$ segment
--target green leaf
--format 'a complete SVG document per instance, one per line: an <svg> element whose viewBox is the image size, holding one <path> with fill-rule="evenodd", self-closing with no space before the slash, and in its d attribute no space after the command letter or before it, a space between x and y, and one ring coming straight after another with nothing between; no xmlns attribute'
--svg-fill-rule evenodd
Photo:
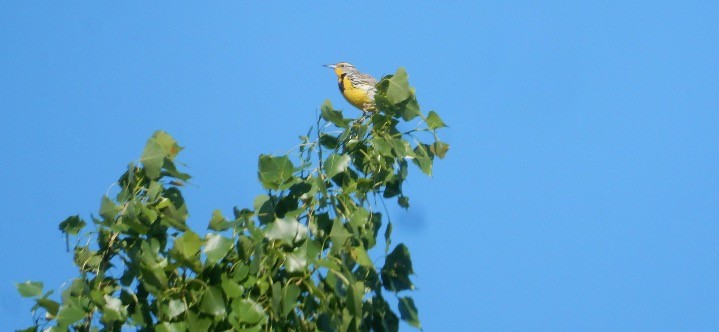
<svg viewBox="0 0 719 332"><path fill-rule="evenodd" d="M283 289L284 293L282 299L282 317L285 317L288 313L294 309L297 304L297 299L300 293L301 293L301 289L294 284L290 283Z"/></svg>
<svg viewBox="0 0 719 332"><path fill-rule="evenodd" d="M409 121L416 117L421 115L419 104L414 96L401 103L401 115L404 121Z"/></svg>
<svg viewBox="0 0 719 332"><path fill-rule="evenodd" d="M272 291L271 296L272 294L272 308L275 314L279 316L281 313L282 288L282 286L280 282L274 282L271 286Z"/></svg>
<svg viewBox="0 0 719 332"><path fill-rule="evenodd" d="M150 179L154 180L159 178L165 159L166 158L173 159L182 149L170 135L163 131L156 131L147 142L141 157L141 161L144 167L145 173Z"/></svg>
<svg viewBox="0 0 719 332"><path fill-rule="evenodd" d="M377 152L379 152L381 155L391 157L392 155L392 148L390 144L385 138L374 136L371 141L373 146Z"/></svg>
<svg viewBox="0 0 719 332"><path fill-rule="evenodd" d="M179 257L183 258L187 260L193 260L199 252L201 247L203 244L203 240L194 232L189 230L174 240L174 246L171 250L180 256Z"/></svg>
<svg viewBox="0 0 719 332"><path fill-rule="evenodd" d="M202 296L200 307L200 311L207 314L214 316L225 316L226 311L221 288L218 286L213 286L206 289Z"/></svg>
<svg viewBox="0 0 719 332"><path fill-rule="evenodd" d="M223 231L228 229L231 227L231 223L224 217L219 209L213 210L213 214L209 223L208 229L210 229L216 231Z"/></svg>
<svg viewBox="0 0 719 332"><path fill-rule="evenodd" d="M273 205L271 201L269 196L263 194L257 196L253 202L253 206L258 219L263 224L270 223L268 222L274 221L275 217Z"/></svg>
<svg viewBox="0 0 719 332"><path fill-rule="evenodd" d="M279 240L290 245L300 241L307 237L307 227L299 223L296 219L290 218L278 219L269 224L265 232L265 237L270 240Z"/></svg>
<svg viewBox="0 0 719 332"><path fill-rule="evenodd" d="M189 174L178 171L176 167L174 162L165 160L163 167L166 174L181 181L172 181L171 184L178 186L184 185L184 181L188 181L191 177Z"/></svg>
<svg viewBox="0 0 719 332"><path fill-rule="evenodd" d="M393 139L388 142L391 144L394 151L396 157L403 158L407 156L409 151L411 151L411 148L408 142L402 139L396 138L398 139Z"/></svg>
<svg viewBox="0 0 719 332"><path fill-rule="evenodd" d="M338 110L334 110L329 100L326 100L321 107L321 117L327 121L333 123L338 127L347 129L349 124L350 120L344 119L342 112Z"/></svg>
<svg viewBox="0 0 719 332"><path fill-rule="evenodd" d="M439 158L442 159L445 157L446 153L449 149L449 145L446 143L439 141L437 141L431 145L430 146L430 151Z"/></svg>
<svg viewBox="0 0 719 332"><path fill-rule="evenodd" d="M60 304L57 302L53 300L44 297L36 300L38 306L44 308L47 312L52 317L56 316L59 310Z"/></svg>
<svg viewBox="0 0 719 332"><path fill-rule="evenodd" d="M103 298L105 302L103 309L103 320L108 321L113 321L124 320L127 315L127 306L123 306L121 300L104 294Z"/></svg>
<svg viewBox="0 0 719 332"><path fill-rule="evenodd" d="M163 322L155 326L155 331L158 332L183 332L187 331L187 327L185 323L186 322Z"/></svg>
<svg viewBox="0 0 719 332"><path fill-rule="evenodd" d="M365 284L361 281L357 281L351 285L351 291L348 292L348 306L349 312L356 316L362 316L362 302L365 292Z"/></svg>
<svg viewBox="0 0 719 332"><path fill-rule="evenodd" d="M409 197L405 196L399 196L398 199L398 205L403 208L408 209L410 205L409 204Z"/></svg>
<svg viewBox="0 0 719 332"><path fill-rule="evenodd" d="M221 285L222 289L228 298L232 299L238 297L244 293L244 287L239 284L233 279L223 275ZM249 270L245 266L245 271ZM243 278L237 281L245 280ZM237 272L237 270L234 271Z"/></svg>
<svg viewBox="0 0 719 332"><path fill-rule="evenodd" d="M85 311L77 305L70 303L72 304L64 304L60 307L58 312L56 316L56 319L59 325L67 326L76 322L84 318L85 316Z"/></svg>
<svg viewBox="0 0 719 332"><path fill-rule="evenodd" d="M79 215L69 217L59 224L60 231L66 234L73 235L77 235L79 232L86 224L82 219L80 219Z"/></svg>
<svg viewBox="0 0 719 332"><path fill-rule="evenodd" d="M429 153L432 151L428 151L427 145L421 144L414 147L415 158L411 160L426 174L431 176L432 172L432 166L433 162L432 157Z"/></svg>
<svg viewBox="0 0 719 332"><path fill-rule="evenodd" d="M101 201L100 214L105 219L110 221L114 221L120 209L113 201L106 196L103 196Z"/></svg>
<svg viewBox="0 0 719 332"><path fill-rule="evenodd" d="M265 188L277 190L282 186L288 183L292 179L294 167L288 156L273 157L268 155L261 155L258 162L258 176L260 180Z"/></svg>
<svg viewBox="0 0 719 332"><path fill-rule="evenodd" d="M74 252L74 258L75 264L79 267L84 271L90 271L94 270L98 268L102 261L102 256L97 253L97 251L90 250L88 247L84 247L76 246Z"/></svg>
<svg viewBox="0 0 719 332"><path fill-rule="evenodd" d="M445 127L447 127L446 125L436 112L432 111L431 110L428 114L426 121L427 124L430 129L437 129Z"/></svg>
<svg viewBox="0 0 719 332"><path fill-rule="evenodd" d="M286 255L285 265L287 272L291 273L300 272L304 271L307 266L307 257L305 253L296 251L297 252L291 253Z"/></svg>
<svg viewBox="0 0 719 332"><path fill-rule="evenodd" d="M237 282L241 282L243 281L248 277L250 269L248 265L243 264L239 264L239 266L235 265L234 271L232 273L232 279Z"/></svg>
<svg viewBox="0 0 719 332"><path fill-rule="evenodd" d="M346 154L339 155L337 154L332 154L326 159L324 166L326 173L329 178L333 177L338 174L345 171L348 167L350 162L350 156Z"/></svg>
<svg viewBox="0 0 719 332"><path fill-rule="evenodd" d="M22 283L16 283L16 287L21 296L26 297L37 297L42 295L43 282L27 281Z"/></svg>
<svg viewBox="0 0 719 332"><path fill-rule="evenodd" d="M412 298L410 297L399 297L399 310L401 317L401 319L405 321L414 327L421 329L421 325L419 320L418 311L416 307Z"/></svg>
<svg viewBox="0 0 719 332"><path fill-rule="evenodd" d="M350 216L349 224L351 225L355 234L359 235L364 232L364 228L370 217L369 211L362 207L358 207ZM360 229L358 231L354 229Z"/></svg>
<svg viewBox="0 0 719 332"><path fill-rule="evenodd" d="M398 244L395 248L386 258L385 264L382 268L381 273L384 288L390 291L397 292L414 288L414 286L409 278L410 275L414 273L409 250L404 244Z"/></svg>
<svg viewBox="0 0 719 332"><path fill-rule="evenodd" d="M374 265L369 256L364 248L360 246L361 247L352 247L350 252L352 257L356 262L362 266L368 267L372 269L374 269Z"/></svg>
<svg viewBox="0 0 719 332"><path fill-rule="evenodd" d="M321 133L323 134L320 134L319 141L322 146L329 149L336 149L339 144L339 141L337 137L325 133Z"/></svg>
<svg viewBox="0 0 719 332"><path fill-rule="evenodd" d="M196 313L192 311L187 311L185 320L187 323L187 331L210 331L210 327L212 323L212 320L208 318L202 318Z"/></svg>
<svg viewBox="0 0 719 332"><path fill-rule="evenodd" d="M402 192L401 188L402 180L395 177L392 178L392 179L386 182L383 194L384 199L385 198L390 198L398 195Z"/></svg>
<svg viewBox="0 0 719 332"><path fill-rule="evenodd" d="M337 218L335 218L333 224L332 229L330 233L330 236L335 245L342 246L351 235L347 230L342 222Z"/></svg>
<svg viewBox="0 0 719 332"><path fill-rule="evenodd" d="M259 304L251 299L244 299L240 300L236 300L232 302L232 315L234 319L238 322L242 324L247 324L254 325L260 323L265 316L263 307Z"/></svg>
<svg viewBox="0 0 719 332"><path fill-rule="evenodd" d="M189 230L185 223L188 215L187 207L180 191L174 187L164 189L164 195L172 204L167 205L162 211L163 215L161 222L166 225L177 229L181 231Z"/></svg>
<svg viewBox="0 0 719 332"><path fill-rule="evenodd" d="M203 252L206 254L207 260L210 264L214 264L225 257L229 251L232 247L234 243L231 239L224 237L219 234L206 234L206 243Z"/></svg>
<svg viewBox="0 0 719 332"><path fill-rule="evenodd" d="M173 318L178 316L185 312L187 308L186 304L182 301L181 300L173 299L167 304L167 308L165 312L165 314L169 319L173 319Z"/></svg>
<svg viewBox="0 0 719 332"><path fill-rule="evenodd" d="M412 93L408 81L408 76L404 68L400 67L393 76L388 79L389 84L387 88L387 98L392 104L397 104L411 97Z"/></svg>

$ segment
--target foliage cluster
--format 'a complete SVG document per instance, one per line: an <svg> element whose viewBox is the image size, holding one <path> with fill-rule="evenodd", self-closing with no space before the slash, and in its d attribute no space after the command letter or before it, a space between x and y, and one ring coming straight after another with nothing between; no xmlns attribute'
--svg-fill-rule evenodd
<svg viewBox="0 0 719 332"><path fill-rule="evenodd" d="M392 224L387 217L384 200L392 198L403 208L409 207L409 197L401 190L412 163L430 176L434 157L443 158L449 146L437 138L436 130L446 126L435 112L422 114L404 70L400 68L395 75L388 75L379 82L376 100L378 111L353 120L346 118L327 101L321 106L321 115L293 153L279 156L261 155L258 162L258 178L267 193L257 196L251 209L235 208L231 219L216 210L209 221L208 232L204 236L186 226L188 211L180 189L191 176L177 169L176 157L182 149L168 133L158 131L148 140L139 163L132 163L118 181L119 192L112 198L103 195L98 215L91 218L92 230L80 216L70 216L59 225L62 233L77 239L72 250L79 274L62 292L59 301L51 299L52 291L44 292L41 281L17 284L21 295L34 299L35 324L24 331L44 329L51 331L118 331L125 327L146 331L262 331L397 331L400 318L416 328L421 326L413 299L403 293L414 288L410 277L413 271L409 250L404 244L391 245ZM379 231L383 229L384 251L381 267L375 264L368 252L377 245ZM402 132L397 125L420 118L418 127ZM385 298L389 293L397 296L399 318Z"/></svg>

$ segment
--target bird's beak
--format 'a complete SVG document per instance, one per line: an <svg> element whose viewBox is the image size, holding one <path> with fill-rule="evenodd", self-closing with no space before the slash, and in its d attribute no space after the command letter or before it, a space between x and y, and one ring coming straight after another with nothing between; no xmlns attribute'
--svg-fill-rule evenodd
<svg viewBox="0 0 719 332"><path fill-rule="evenodd" d="M332 64L327 64L323 65L323 66L331 68L336 68L336 65Z"/></svg>

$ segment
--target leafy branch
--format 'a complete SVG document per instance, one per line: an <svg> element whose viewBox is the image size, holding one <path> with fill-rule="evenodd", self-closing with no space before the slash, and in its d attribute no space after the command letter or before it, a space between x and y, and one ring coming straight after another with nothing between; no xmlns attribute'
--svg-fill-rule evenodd
<svg viewBox="0 0 719 332"><path fill-rule="evenodd" d="M261 155L258 160L258 179L268 192L256 197L251 209L234 208L233 218L227 218L217 209L210 218L207 235L202 236L185 225L188 213L180 188L191 176L178 170L175 159L182 149L168 133L158 131L148 140L139 163L132 163L118 181L120 190L114 198L103 196L98 216L91 217L94 229L83 233L89 243L74 245L74 261L81 273L62 292L60 301L51 299L52 291L43 293L40 281L17 284L20 294L34 299L35 324L24 331L35 331L46 328L51 331L89 331L99 325L109 332L132 326L143 331L247 330L252 331L378 330L397 331L400 318L420 329L418 311L411 297L399 294L415 289L410 276L414 273L408 247L400 243L390 250L392 227L384 200L393 199L403 208L409 208L409 199L402 187L412 164L430 176L434 159L445 157L450 145L439 140L437 130L446 126L437 113L422 114L404 69L400 68L395 74L386 76L379 82L375 102L379 111L365 114L359 119L346 118L327 101L320 108L320 116L293 151L285 155ZM79 236L88 224L77 215L60 222L60 230L68 237ZM369 257L382 227L385 246L382 267ZM397 297L399 317L385 298L387 292ZM402 130L398 127L418 119L415 129Z"/></svg>

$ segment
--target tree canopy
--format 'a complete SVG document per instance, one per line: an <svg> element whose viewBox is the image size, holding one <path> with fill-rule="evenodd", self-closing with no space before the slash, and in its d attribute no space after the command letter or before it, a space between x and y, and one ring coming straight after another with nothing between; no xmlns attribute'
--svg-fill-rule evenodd
<svg viewBox="0 0 719 332"><path fill-rule="evenodd" d="M178 167L177 157L183 148L167 132L157 131L149 138L138 162L132 162L117 182L119 190L113 197L103 196L98 213L87 220L76 214L60 222L59 229L74 243L72 248L79 273L55 300L39 281L16 284L20 295L34 299L34 325L22 331L56 331L120 331L123 327L146 331L276 331L397 331L400 319L421 329L418 310L408 292L415 288L411 278L414 272L408 246L391 242L392 226L384 201L393 200L402 208L409 208L409 196L402 189L412 164L429 176L435 159L444 157L450 146L438 138L437 130L447 126L435 111L423 114L402 67L393 75L387 75L378 83L375 100L378 111L356 119L348 118L327 101L322 105L316 122L300 140L300 146L286 155L260 155L258 161L258 178L266 192L257 196L249 209L235 207L231 217L214 210L205 232L196 231L187 226L188 211L181 190L191 176ZM387 301L392 295L397 302Z"/></svg>

